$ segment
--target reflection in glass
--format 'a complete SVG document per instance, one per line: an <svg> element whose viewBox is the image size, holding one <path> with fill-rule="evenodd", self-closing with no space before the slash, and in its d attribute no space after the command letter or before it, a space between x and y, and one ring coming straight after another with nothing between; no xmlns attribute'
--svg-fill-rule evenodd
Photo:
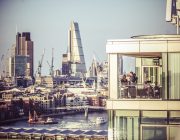
<svg viewBox="0 0 180 140"><path fill-rule="evenodd" d="M112 113L108 114L110 115L110 121L109 128L110 132L107 132L111 135L111 139L109 136L109 139L116 140L138 140L139 138L139 112L137 111L124 111L116 110L113 119L112 117ZM114 126L114 129L112 129L112 126ZM112 112L111 110L110 112ZM113 121L113 125L112 123Z"/></svg>
<svg viewBox="0 0 180 140"><path fill-rule="evenodd" d="M143 126L142 129L142 139L145 140L166 140L167 138L167 136L166 127L156 126Z"/></svg>

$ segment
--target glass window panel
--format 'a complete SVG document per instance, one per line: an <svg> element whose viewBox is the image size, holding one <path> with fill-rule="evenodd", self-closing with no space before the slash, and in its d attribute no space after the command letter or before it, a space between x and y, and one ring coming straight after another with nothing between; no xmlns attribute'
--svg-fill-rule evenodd
<svg viewBox="0 0 180 140"><path fill-rule="evenodd" d="M137 117L139 113L137 112L139 111L123 111L117 110L119 111L117 111L116 109L115 114L113 117L113 119L111 114L109 114L110 119L111 119L109 127L110 129L111 121L114 121L113 133L111 134L115 135L112 137L118 140L122 140L127 139L125 140L130 140L135 139L133 140L139 139L139 117ZM137 116L132 116L132 114L135 115ZM124 116L125 115L127 116Z"/></svg>
<svg viewBox="0 0 180 140"><path fill-rule="evenodd" d="M169 123L172 124L180 124L180 111L170 111L170 116Z"/></svg>
<svg viewBox="0 0 180 140"><path fill-rule="evenodd" d="M169 98L172 99L180 99L180 85L179 87L180 83L180 53L169 53L168 56L168 70L169 74L168 72L169 76L168 74L169 80Z"/></svg>
<svg viewBox="0 0 180 140"><path fill-rule="evenodd" d="M167 66L168 62L167 61L168 57L167 53L162 53L162 97L163 99L167 99L168 95L167 91L168 93L168 80L167 82L168 78L166 77L168 77L167 72L168 74L167 70L168 72Z"/></svg>
<svg viewBox="0 0 180 140"><path fill-rule="evenodd" d="M152 124L166 124L167 122L167 112L165 111L142 111L142 116L141 123Z"/></svg>
<svg viewBox="0 0 180 140"><path fill-rule="evenodd" d="M145 140L166 140L167 138L167 132L166 127L156 126L143 126L142 129L142 139Z"/></svg>

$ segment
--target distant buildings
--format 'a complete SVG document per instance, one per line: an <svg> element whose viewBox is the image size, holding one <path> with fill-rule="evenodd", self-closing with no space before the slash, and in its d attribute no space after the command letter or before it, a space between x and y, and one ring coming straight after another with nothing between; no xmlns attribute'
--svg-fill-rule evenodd
<svg viewBox="0 0 180 140"><path fill-rule="evenodd" d="M77 22L71 22L71 24L68 33L68 50L67 54L63 54L62 69L62 74L73 75L81 75L86 73L86 68L84 56L81 40L80 34L79 27Z"/></svg>

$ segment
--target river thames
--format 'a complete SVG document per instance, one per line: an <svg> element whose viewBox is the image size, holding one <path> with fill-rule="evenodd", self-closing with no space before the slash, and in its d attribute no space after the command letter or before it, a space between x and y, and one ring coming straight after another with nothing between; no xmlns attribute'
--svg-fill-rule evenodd
<svg viewBox="0 0 180 140"><path fill-rule="evenodd" d="M3 126L3 127L20 128L43 128L60 129L73 129L90 130L107 130L108 128L108 122L107 122L103 124L99 124L99 125L95 123L97 117L103 117L107 120L108 120L108 116L106 111L100 112L89 112L87 119L84 115L84 113L80 113L68 115L52 117L57 121L58 121L58 124L50 124L46 125L34 124L30 124L25 120L18 121L4 125Z"/></svg>

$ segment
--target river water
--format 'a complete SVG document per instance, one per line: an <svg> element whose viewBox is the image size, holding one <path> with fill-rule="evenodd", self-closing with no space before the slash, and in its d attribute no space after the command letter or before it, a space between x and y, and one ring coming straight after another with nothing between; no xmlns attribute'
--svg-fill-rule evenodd
<svg viewBox="0 0 180 140"><path fill-rule="evenodd" d="M80 113L68 115L52 117L57 121L58 121L58 124L50 124L46 125L34 124L30 124L26 121L28 120L23 120L12 123L6 125L2 125L5 127L20 128L35 128L56 129L73 129L90 130L107 130L108 128L108 122L107 122L103 124L98 124L100 125L95 124L95 121L97 117L103 117L107 120L108 120L108 116L106 111L100 112L93 112L89 113L87 119L84 115L84 113Z"/></svg>

